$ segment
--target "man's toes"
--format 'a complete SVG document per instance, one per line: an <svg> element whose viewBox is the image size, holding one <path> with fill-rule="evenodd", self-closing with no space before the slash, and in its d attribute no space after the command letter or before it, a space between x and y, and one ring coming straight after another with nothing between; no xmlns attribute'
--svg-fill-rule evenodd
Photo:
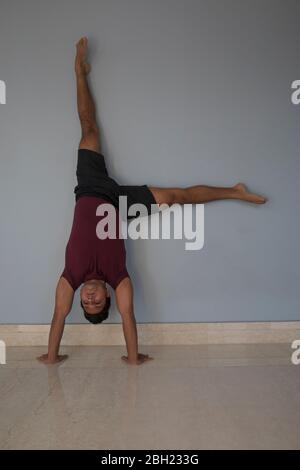
<svg viewBox="0 0 300 470"><path fill-rule="evenodd" d="M77 42L76 47L77 45L77 49L82 49L87 43L87 38L85 37L83 37Z"/></svg>
<svg viewBox="0 0 300 470"><path fill-rule="evenodd" d="M247 199L251 202L253 202L259 204L264 204L266 202L266 198L265 198L262 196L255 194L248 193L249 195L249 199Z"/></svg>

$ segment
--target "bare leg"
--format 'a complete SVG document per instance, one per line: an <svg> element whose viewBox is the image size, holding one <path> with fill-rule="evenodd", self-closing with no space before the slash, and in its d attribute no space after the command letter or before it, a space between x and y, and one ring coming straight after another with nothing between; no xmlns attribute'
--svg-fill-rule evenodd
<svg viewBox="0 0 300 470"><path fill-rule="evenodd" d="M75 67L77 86L77 96L78 112L82 131L82 135L79 147L100 152L100 144L99 131L96 119L95 105L89 89L87 76L91 68L87 61L88 45L88 41L86 37L82 37L76 45L77 51L75 62ZM237 199L259 204L264 204L267 198L248 192L244 184L239 183L236 185L228 188L199 185L186 188L159 188L149 187L153 194L157 204L166 204L170 205L176 203L184 204L187 203L205 203L218 200L231 199Z"/></svg>
<svg viewBox="0 0 300 470"><path fill-rule="evenodd" d="M88 41L86 37L79 40L76 46L77 50L75 62L75 66L77 89L77 100L78 112L81 125L82 135L79 148L82 148L100 152L100 144L99 131L96 118L95 104L90 91L87 77L91 69L90 65L87 61L88 45Z"/></svg>
<svg viewBox="0 0 300 470"><path fill-rule="evenodd" d="M257 204L262 204L266 202L267 198L249 192L243 183L239 183L232 187L217 187L202 185L193 186L185 188L159 188L151 187L149 188L154 196L157 204L166 204L171 205L175 203L183 204L192 203L205 203L218 200L233 199L237 199Z"/></svg>

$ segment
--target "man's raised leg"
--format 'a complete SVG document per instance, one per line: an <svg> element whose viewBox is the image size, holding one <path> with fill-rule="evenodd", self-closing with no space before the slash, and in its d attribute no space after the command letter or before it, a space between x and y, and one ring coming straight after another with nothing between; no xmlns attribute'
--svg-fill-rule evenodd
<svg viewBox="0 0 300 470"><path fill-rule="evenodd" d="M86 37L82 37L76 45L77 50L75 62L75 68L77 88L77 99L78 113L81 125L82 134L79 146L80 149L86 149L95 151L100 153L100 139L96 116L95 104L90 91L88 81L88 75L91 69L90 65L87 61L88 47L88 41Z"/></svg>

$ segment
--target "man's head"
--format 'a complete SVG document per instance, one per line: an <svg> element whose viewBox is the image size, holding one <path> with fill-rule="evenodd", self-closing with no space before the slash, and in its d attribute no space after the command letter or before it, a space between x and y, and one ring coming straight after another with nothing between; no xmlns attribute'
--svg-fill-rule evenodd
<svg viewBox="0 0 300 470"><path fill-rule="evenodd" d="M107 319L109 313L110 301L110 296L108 291L104 282L100 280L89 280L84 283L81 289L80 293L81 301L81 305L83 309L85 318L94 324L99 323Z"/></svg>

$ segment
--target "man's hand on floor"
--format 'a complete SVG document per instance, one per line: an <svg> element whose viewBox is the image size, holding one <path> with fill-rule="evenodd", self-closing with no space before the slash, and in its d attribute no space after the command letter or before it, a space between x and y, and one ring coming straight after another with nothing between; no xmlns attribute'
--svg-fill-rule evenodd
<svg viewBox="0 0 300 470"><path fill-rule="evenodd" d="M128 356L122 356L122 358L121 359L125 362L132 365L139 365L150 360L153 360L153 358L146 354L138 354L138 358L131 360L133 359L128 359Z"/></svg>
<svg viewBox="0 0 300 470"><path fill-rule="evenodd" d="M37 356L37 360L47 365L60 363L68 358L68 355L59 355L54 359L49 358L48 355L49 354L44 354L38 357Z"/></svg>

